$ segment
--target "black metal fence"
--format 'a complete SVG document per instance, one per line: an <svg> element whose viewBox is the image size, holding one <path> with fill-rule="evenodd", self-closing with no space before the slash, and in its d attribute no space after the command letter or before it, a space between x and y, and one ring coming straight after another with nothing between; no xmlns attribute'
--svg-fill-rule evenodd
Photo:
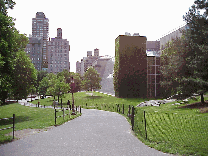
<svg viewBox="0 0 208 156"><path fill-rule="evenodd" d="M13 114L13 117L8 118L4 118L0 119L0 121L6 120L13 119L13 126L12 127L8 127L0 129L0 131L13 128L13 138L14 140L14 135L15 121L15 114Z"/></svg>
<svg viewBox="0 0 208 156"><path fill-rule="evenodd" d="M63 117L63 122L64 120L64 118L68 116L69 116L68 119L70 119L70 115L72 115L71 111L72 113L72 108L70 107L67 108L55 109L54 108L55 112L55 127L57 124L57 118ZM78 112L81 113L81 106L77 106L76 105L75 110L76 115ZM58 116L58 112L62 112L60 116L60 113Z"/></svg>
<svg viewBox="0 0 208 156"><path fill-rule="evenodd" d="M132 130L134 131L136 135L140 135L142 138L147 139L151 142L156 142L160 141L167 144L177 144L180 146L189 146L193 148L199 148L207 150L208 144L207 138L208 138L208 116L202 116L194 114L183 114L171 113L149 112L145 111L133 106L121 104L115 104L117 105L109 104L101 104L92 106L88 106L86 102L86 105L83 105L83 108L92 108L120 113L127 117L130 121L132 126Z"/></svg>

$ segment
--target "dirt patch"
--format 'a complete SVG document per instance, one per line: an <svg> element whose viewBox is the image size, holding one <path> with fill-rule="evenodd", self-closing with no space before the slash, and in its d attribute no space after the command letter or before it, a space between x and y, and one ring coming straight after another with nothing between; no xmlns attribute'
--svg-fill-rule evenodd
<svg viewBox="0 0 208 156"><path fill-rule="evenodd" d="M200 109L201 114L202 113L208 113L208 101L203 102L205 103L197 102L192 104L188 104L184 106L178 107L180 108L184 108L197 109L197 108Z"/></svg>
<svg viewBox="0 0 208 156"><path fill-rule="evenodd" d="M14 131L14 135L15 139L14 140L22 139L29 136L42 132L47 131L53 128L54 127L56 126L52 126L47 128L41 129L26 129L22 130ZM5 135L7 136L11 135L12 137L13 133L13 132L9 133Z"/></svg>

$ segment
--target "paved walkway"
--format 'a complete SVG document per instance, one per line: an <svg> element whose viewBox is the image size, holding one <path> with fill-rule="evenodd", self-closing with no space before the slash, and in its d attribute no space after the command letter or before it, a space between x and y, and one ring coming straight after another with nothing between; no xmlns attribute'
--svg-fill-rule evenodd
<svg viewBox="0 0 208 156"><path fill-rule="evenodd" d="M127 121L124 117L116 113L110 112L91 109L82 109L82 116L81 116L62 125L49 130L45 132L38 133L19 140L14 141L10 143L6 144L0 146L0 155L3 156L21 156L38 156L42 155L47 156L59 155L62 156L67 155L78 156L92 156L97 155L102 156L106 155L111 156L122 156L120 155L129 156L153 156L160 156L169 155L148 147L131 134L131 127Z"/></svg>

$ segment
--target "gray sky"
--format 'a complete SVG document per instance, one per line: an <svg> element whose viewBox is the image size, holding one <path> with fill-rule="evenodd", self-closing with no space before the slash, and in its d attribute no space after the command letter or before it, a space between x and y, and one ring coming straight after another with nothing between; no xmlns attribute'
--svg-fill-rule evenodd
<svg viewBox="0 0 208 156"><path fill-rule="evenodd" d="M43 12L49 20L49 37L52 38L56 37L57 33L57 28L62 28L62 35L63 39L68 39L71 49L69 53L69 59L71 66L71 72L76 72L76 61L80 61L82 58L87 56L87 51L92 51L96 48L100 49L100 55L102 56L106 55L115 56L115 40L118 35L124 35L126 31L132 34L137 32L142 36L146 36L148 41L154 41L159 39L163 36L184 25L183 15L184 15L194 3L194 0L125 0L127 1L119 0L107 0L103 1L99 0L14 0L16 3L13 10L8 10L8 15L16 19L15 26L21 34L32 34L32 18L35 18L36 12Z"/></svg>

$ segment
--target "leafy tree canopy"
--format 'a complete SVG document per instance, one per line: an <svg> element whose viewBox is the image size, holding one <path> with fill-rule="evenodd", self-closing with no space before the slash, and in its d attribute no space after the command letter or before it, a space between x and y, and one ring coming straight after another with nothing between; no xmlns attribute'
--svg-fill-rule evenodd
<svg viewBox="0 0 208 156"><path fill-rule="evenodd" d="M188 74L182 78L181 83L182 91L192 93L196 92L200 93L202 98L201 98L203 103L203 93L207 91L208 91L208 37L208 17L207 19L208 13L208 1L206 0L196 0L184 17L184 19L189 27L189 29L184 33L188 42L188 46L189 48L187 52L186 63L187 61L186 65L188 70Z"/></svg>
<svg viewBox="0 0 208 156"><path fill-rule="evenodd" d="M101 78L100 79L99 75L95 69L91 67L85 72L84 76L84 80L82 82L84 91L85 90L91 90L92 92L92 89L101 89L101 84L100 86Z"/></svg>

